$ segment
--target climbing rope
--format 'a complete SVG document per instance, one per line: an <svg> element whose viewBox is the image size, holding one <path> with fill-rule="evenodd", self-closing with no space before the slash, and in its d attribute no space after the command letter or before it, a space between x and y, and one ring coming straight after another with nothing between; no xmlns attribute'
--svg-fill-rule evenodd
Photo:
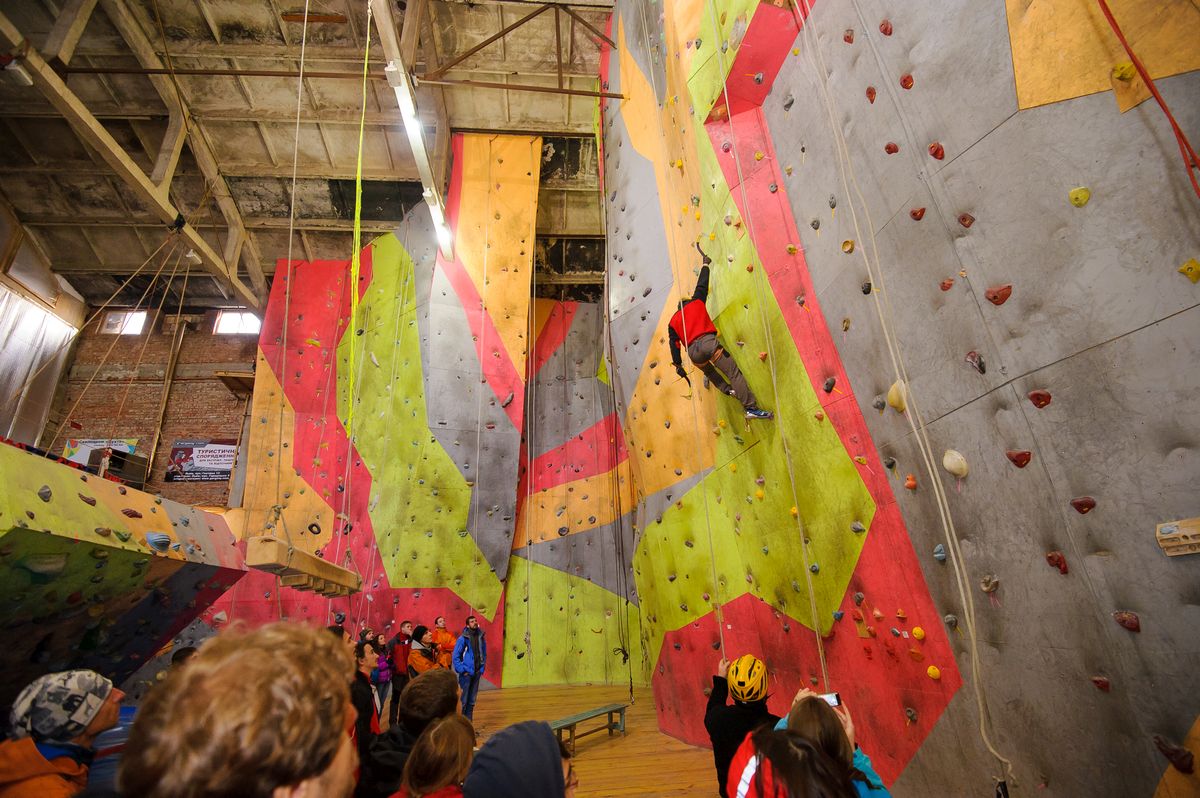
<svg viewBox="0 0 1200 798"><path fill-rule="evenodd" d="M932 487L959 593L965 607L973 687L979 714L979 731L982 742L1003 767L1008 778L1012 779L1012 763L996 749L987 730L987 703L983 692L973 596L967 584L966 568L945 494L935 467L932 450L917 402L908 388L909 384L903 358L896 343L890 299L879 264L877 245L869 209L858 185L848 148L837 122L836 106L828 87L825 60L810 24L802 25L801 33L807 40L807 50L813 54L815 70L819 76L818 83L837 150L839 169L844 190L849 197L851 188L866 217L868 238L864 239L854 202L849 203L851 217L857 239L869 241L871 255L862 247L862 258L874 285L880 289L872 295L896 378L906 386L908 413L904 413L916 441ZM791 0L800 19L811 19L811 0ZM797 4L803 2L804 14Z"/></svg>
<svg viewBox="0 0 1200 798"><path fill-rule="evenodd" d="M707 491L701 479L697 484L702 496L709 554L710 569L715 600L713 605L722 656L726 654L721 583L717 573L713 532ZM693 450L693 473L700 475L705 470L700 454L703 450L703 438L700 431L699 416L697 406L699 400L693 389L688 397L692 412L693 430L696 444ZM680 275L680 264L682 260L678 253L674 236L667 236L668 247L672 250L670 260L673 276L673 281L678 291L683 284ZM639 4L639 11L642 17L642 26L643 38L648 56L653 51L649 37L650 25L646 15L645 4ZM652 66L647 71L656 99L660 95ZM667 161L665 149L662 153L663 161ZM686 296L685 292L679 291L680 298ZM663 145L663 139L660 135L658 142ZM669 180L671 170L666 169Z"/></svg>
<svg viewBox="0 0 1200 798"><path fill-rule="evenodd" d="M800 504L785 412L778 412L775 423L779 426L781 442L785 457L793 501L793 507L797 508L794 518L799 536L813 629L823 681L827 690L832 690L832 686L823 641L809 553L810 538L806 534L799 510ZM758 269L752 281L768 358L773 393L777 401L780 396L773 337L766 315L766 304L774 299L764 291L763 283L767 278L763 269ZM728 127L744 212L751 241L757 243L751 204L746 192L743 168L731 116ZM719 69L722 79L722 93L728 115L733 113L727 85L728 67L725 61L723 48L716 47ZM713 0L707 0L710 16L715 27L719 17ZM714 30L714 39L720 39L720 30Z"/></svg>

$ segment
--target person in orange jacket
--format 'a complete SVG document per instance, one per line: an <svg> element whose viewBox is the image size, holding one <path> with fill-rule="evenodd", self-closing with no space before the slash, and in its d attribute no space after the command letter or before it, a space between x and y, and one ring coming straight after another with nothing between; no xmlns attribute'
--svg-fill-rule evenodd
<svg viewBox="0 0 1200 798"><path fill-rule="evenodd" d="M435 620L435 626L432 632L437 661L442 667L451 668L451 661L457 637L446 629L446 621L444 616L438 616Z"/></svg>
<svg viewBox="0 0 1200 798"><path fill-rule="evenodd" d="M433 644L433 636L427 626L419 625L414 629L408 663L408 670L410 677L414 677L429 670L442 667L438 661Z"/></svg>
<svg viewBox="0 0 1200 798"><path fill-rule="evenodd" d="M44 675L35 680L21 692L13 705L10 717L11 738L0 744L0 798L70 798L86 788L88 770L94 754L93 743L100 733L116 725L124 695L110 680L91 670L74 670Z"/></svg>

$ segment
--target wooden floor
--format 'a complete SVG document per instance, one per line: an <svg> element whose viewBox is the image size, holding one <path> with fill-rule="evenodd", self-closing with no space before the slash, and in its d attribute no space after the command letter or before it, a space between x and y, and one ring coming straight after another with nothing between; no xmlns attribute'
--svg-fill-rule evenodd
<svg viewBox="0 0 1200 798"><path fill-rule="evenodd" d="M625 737L600 732L577 741L574 765L581 781L576 798L598 798L602 796L695 796L710 798L717 795L715 773L711 751L687 745L658 731L652 694L648 687L634 690L635 700L627 711ZM607 704L628 701L628 688L597 686L514 688L480 692L473 717L481 741L508 725L519 721L535 719L548 721ZM587 731L595 720L579 726L579 731Z"/></svg>

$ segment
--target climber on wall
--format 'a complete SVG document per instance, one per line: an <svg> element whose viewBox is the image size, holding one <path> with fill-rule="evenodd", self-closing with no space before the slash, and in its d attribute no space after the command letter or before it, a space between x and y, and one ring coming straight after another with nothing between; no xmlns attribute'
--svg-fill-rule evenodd
<svg viewBox="0 0 1200 798"><path fill-rule="evenodd" d="M711 260L696 244L704 262L691 300L681 301L678 309L669 322L669 343L676 372L691 384L681 360L680 345L685 346L692 363L703 371L711 383L724 393L735 397L742 403L747 418L772 419L773 413L758 408L757 401L736 363L718 339L718 332L706 309Z"/></svg>

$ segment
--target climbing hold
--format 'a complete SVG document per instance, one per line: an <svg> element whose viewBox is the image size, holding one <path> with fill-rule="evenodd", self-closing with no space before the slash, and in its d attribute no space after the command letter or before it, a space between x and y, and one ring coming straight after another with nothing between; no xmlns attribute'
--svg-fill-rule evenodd
<svg viewBox="0 0 1200 798"><path fill-rule="evenodd" d="M891 36L893 31L892 23L886 17L880 24L879 28L881 33L885 36Z"/></svg>
<svg viewBox="0 0 1200 798"><path fill-rule="evenodd" d="M951 629L956 629L958 624L958 620L956 616L952 614L946 614L943 618L943 622Z"/></svg>
<svg viewBox="0 0 1200 798"><path fill-rule="evenodd" d="M945 562L947 558L947 555L943 544L939 543L934 546L933 553L934 558L939 562Z"/></svg>
<svg viewBox="0 0 1200 798"><path fill-rule="evenodd" d="M953 475L960 479L965 478L969 472L969 466L962 454L953 449L949 449L944 452L942 463L944 468Z"/></svg>
<svg viewBox="0 0 1200 798"><path fill-rule="evenodd" d="M884 617L883 613L877 608L872 611L872 614L874 619L878 621L883 619Z"/></svg>
<svg viewBox="0 0 1200 798"><path fill-rule="evenodd" d="M841 327L843 332L848 332L850 328L850 320L848 317L843 319Z"/></svg>
<svg viewBox="0 0 1200 798"><path fill-rule="evenodd" d="M914 83L913 78L911 74L904 74L900 79L900 85L904 90L909 90L913 87Z"/></svg>
<svg viewBox="0 0 1200 798"><path fill-rule="evenodd" d="M1178 272L1182 274L1190 280L1193 284L1200 283L1200 262L1193 257L1179 267Z"/></svg>
<svg viewBox="0 0 1200 798"><path fill-rule="evenodd" d="M864 295L870 295L872 291L872 284L870 281L866 281L861 285L861 290Z"/></svg>
<svg viewBox="0 0 1200 798"><path fill-rule="evenodd" d="M910 209L910 218L915 221L920 221L925 214L926 208L924 207L920 207L918 208Z"/></svg>
<svg viewBox="0 0 1200 798"><path fill-rule="evenodd" d="M846 254L850 254L854 252L855 245L853 240L846 240L842 242L841 247L842 251Z"/></svg>
<svg viewBox="0 0 1200 798"><path fill-rule="evenodd" d="M796 245L790 243L786 246L786 250L788 254L793 255L797 253L798 249Z"/></svg>
<svg viewBox="0 0 1200 798"><path fill-rule="evenodd" d="M1124 628L1135 633L1140 632L1140 620L1138 615L1131 611L1115 611L1112 614L1117 623Z"/></svg>
<svg viewBox="0 0 1200 798"><path fill-rule="evenodd" d="M52 497L52 492L49 486L43 485L37 492L38 497L44 502L50 502Z"/></svg>
<svg viewBox="0 0 1200 798"><path fill-rule="evenodd" d="M513 400L515 395L513 392L509 392L501 404L501 408L506 408Z"/></svg>
<svg viewBox="0 0 1200 798"><path fill-rule="evenodd" d="M798 516L798 508L794 506L790 508L790 512L793 518L799 517Z"/></svg>
<svg viewBox="0 0 1200 798"><path fill-rule="evenodd" d="M876 98L877 94L876 90L874 86L868 86L865 93L869 103L873 104Z"/></svg>
<svg viewBox="0 0 1200 798"><path fill-rule="evenodd" d="M964 228L970 228L976 219L968 213L964 212L958 216L958 223Z"/></svg>
<svg viewBox="0 0 1200 798"><path fill-rule="evenodd" d="M911 634L913 638L919 641L923 640L926 636L925 632L922 627L917 626L912 629Z"/></svg>
<svg viewBox="0 0 1200 798"><path fill-rule="evenodd" d="M896 468L896 462L895 458L889 456L889 457L884 458L883 463L886 468L890 470Z"/></svg>
<svg viewBox="0 0 1200 798"><path fill-rule="evenodd" d="M943 160L945 155L943 146L938 142L934 141L929 145L928 150L930 156L938 160Z"/></svg>
<svg viewBox="0 0 1200 798"><path fill-rule="evenodd" d="M905 713L906 717L909 723L915 723L917 720L917 713L915 709L911 707L905 707Z"/></svg>
<svg viewBox="0 0 1200 798"><path fill-rule="evenodd" d="M135 519L139 519L144 516L138 511L130 508L126 508L122 510L122 514L130 518Z"/></svg>
<svg viewBox="0 0 1200 798"><path fill-rule="evenodd" d="M915 491L917 488L917 481L915 477L912 473L908 473L906 477L904 485L905 488L911 491Z"/></svg>
<svg viewBox="0 0 1200 798"><path fill-rule="evenodd" d="M999 585L999 578L992 574L985 574L980 580L980 587L983 592L990 594L995 592Z"/></svg>
<svg viewBox="0 0 1200 798"><path fill-rule="evenodd" d="M965 358L965 362L978 372L981 375L986 373L986 364L982 357L975 351L973 350L968 352Z"/></svg>
<svg viewBox="0 0 1200 798"><path fill-rule="evenodd" d="M107 537L112 536L113 532L110 528L104 527L98 527L94 529L94 533L102 537Z"/></svg>
<svg viewBox="0 0 1200 798"><path fill-rule="evenodd" d="M853 458L855 462L861 465L866 465L867 461L866 456L858 455Z"/></svg>
<svg viewBox="0 0 1200 798"><path fill-rule="evenodd" d="M796 99L789 93L785 98L783 104L783 108L785 112L790 110Z"/></svg>
<svg viewBox="0 0 1200 798"><path fill-rule="evenodd" d="M812 563L809 567L810 572L815 574L819 573L819 565L816 563Z"/></svg>
<svg viewBox="0 0 1200 798"><path fill-rule="evenodd" d="M79 499L90 506L96 506L97 500L93 497L80 493L77 494Z"/></svg>
<svg viewBox="0 0 1200 798"><path fill-rule="evenodd" d="M1090 190L1085 187L1079 187L1069 191L1069 200L1072 205L1078 208L1084 207L1090 201Z"/></svg>
<svg viewBox="0 0 1200 798"><path fill-rule="evenodd" d="M766 155L761 151L756 151L754 154L755 161L761 161Z"/></svg>
<svg viewBox="0 0 1200 798"><path fill-rule="evenodd" d="M896 154L899 150L898 145L894 142L889 141L885 145L884 149L887 154Z"/></svg>
<svg viewBox="0 0 1200 798"><path fill-rule="evenodd" d="M171 543L171 539L168 535L156 532L150 532L145 535L146 544L151 548L156 551L165 553L169 548Z"/></svg>
<svg viewBox="0 0 1200 798"><path fill-rule="evenodd" d="M896 613L896 618L900 620L907 620L907 615L902 609L898 609Z"/></svg>
<svg viewBox="0 0 1200 798"><path fill-rule="evenodd" d="M1193 752L1181 746L1171 743L1160 735L1154 735L1153 740L1157 748L1168 760L1175 769L1184 774L1193 774L1195 770Z"/></svg>
<svg viewBox="0 0 1200 798"><path fill-rule="evenodd" d="M895 637L900 637L900 631L897 627L892 627L890 630L891 634Z"/></svg>
<svg viewBox="0 0 1200 798"><path fill-rule="evenodd" d="M904 413L907 407L907 393L905 383L901 380L896 380L890 387L887 394L887 404L899 413Z"/></svg>
<svg viewBox="0 0 1200 798"><path fill-rule="evenodd" d="M1096 507L1096 501L1090 496L1073 498L1070 502L1072 507L1081 514L1086 514Z"/></svg>
<svg viewBox="0 0 1200 798"><path fill-rule="evenodd" d="M854 602L856 606L861 606L865 598L864 594L861 592L856 592L852 597Z"/></svg>
<svg viewBox="0 0 1200 798"><path fill-rule="evenodd" d="M955 282L953 278L948 278L941 281L939 285L940 289L945 292L949 291L953 286Z"/></svg>
<svg viewBox="0 0 1200 798"><path fill-rule="evenodd" d="M882 413L886 407L886 401L882 395L876 395L872 401L871 406Z"/></svg>
<svg viewBox="0 0 1200 798"><path fill-rule="evenodd" d="M762 84L764 80L764 73L760 71L754 75L754 82L757 84Z"/></svg>
<svg viewBox="0 0 1200 798"><path fill-rule="evenodd" d="M852 44L854 40L854 33L853 29L845 29L843 36L843 41L848 44Z"/></svg>
<svg viewBox="0 0 1200 798"><path fill-rule="evenodd" d="M985 292L985 297L988 301L997 306L1003 305L1010 297L1012 293L1012 284L1002 284L1004 285L995 286L988 288Z"/></svg>
<svg viewBox="0 0 1200 798"><path fill-rule="evenodd" d="M1045 390L1038 389L1032 391L1027 395L1032 404L1039 409L1044 407L1051 403L1052 397L1050 393Z"/></svg>
<svg viewBox="0 0 1200 798"><path fill-rule="evenodd" d="M823 411L818 410L813 413L815 419L819 421L823 421L825 419L825 415Z"/></svg>
<svg viewBox="0 0 1200 798"><path fill-rule="evenodd" d="M1064 555L1059 551L1052 551L1046 554L1046 562L1052 567L1056 568L1064 575L1068 574L1068 566Z"/></svg>
<svg viewBox="0 0 1200 798"><path fill-rule="evenodd" d="M755 492L755 497L760 501L764 500L765 494L763 490L760 489Z"/></svg>
<svg viewBox="0 0 1200 798"><path fill-rule="evenodd" d="M859 521L854 521L850 526L851 531L855 533L864 533L866 530L866 526Z"/></svg>
<svg viewBox="0 0 1200 798"><path fill-rule="evenodd" d="M934 665L930 665L927 669L927 674L930 679L935 680L940 680L941 676L941 672L939 668Z"/></svg>
<svg viewBox="0 0 1200 798"><path fill-rule="evenodd" d="M768 189L770 193L777 193L778 187L776 183L773 182L769 184Z"/></svg>
<svg viewBox="0 0 1200 798"><path fill-rule="evenodd" d="M1110 692L1111 688L1111 683L1108 678L1100 676L1091 676L1091 682L1100 690L1104 692Z"/></svg>
<svg viewBox="0 0 1200 798"><path fill-rule="evenodd" d="M835 610L832 614L835 621L840 620L844 617L844 612L840 610Z"/></svg>
<svg viewBox="0 0 1200 798"><path fill-rule="evenodd" d="M1032 452L1022 450L1020 451L1010 450L1006 452L1006 456L1017 468L1023 468L1028 465L1032 458Z"/></svg>
<svg viewBox="0 0 1200 798"><path fill-rule="evenodd" d="M831 376L827 378L824 382L823 386L823 390L827 393L831 393L836 385L836 378Z"/></svg>

